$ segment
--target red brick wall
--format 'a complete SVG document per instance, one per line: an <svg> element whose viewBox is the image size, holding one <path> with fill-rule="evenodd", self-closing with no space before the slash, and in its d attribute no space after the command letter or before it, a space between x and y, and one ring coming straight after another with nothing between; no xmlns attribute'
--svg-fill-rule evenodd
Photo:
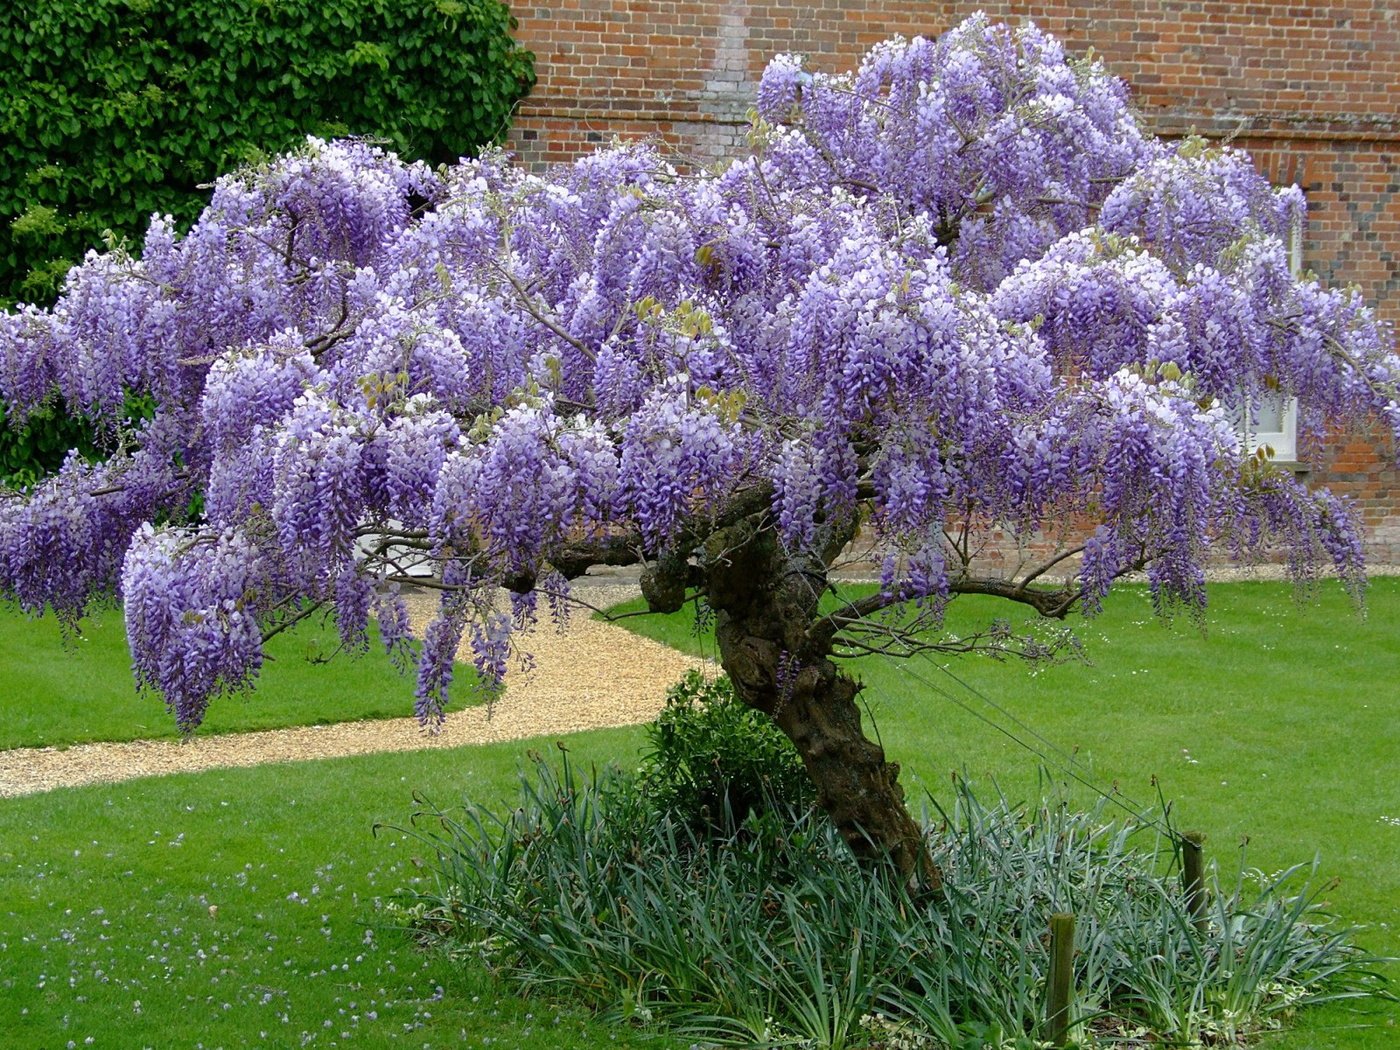
<svg viewBox="0 0 1400 1050"><path fill-rule="evenodd" d="M1209 2L1205 0L1104 0L1082 3L919 3L908 0L824 0L800 5L789 0L544 0L515 6L519 40L536 52L539 84L519 110L510 145L531 165L569 159L618 137L658 136L682 156L704 162L740 153L757 77L771 54L786 50L807 54L810 68L834 71L850 68L871 45L896 33L936 35L978 9L1017 23L1030 17L1080 54L1091 48L1128 84L1151 127L1164 134L1234 135L1272 179L1303 184L1311 206L1304 261L1330 284L1357 284L1383 317L1400 321L1400 5L1393 0L1352 0L1332 4ZM1312 477L1356 498L1370 526L1373 556L1400 563L1400 496L1393 449L1383 440L1367 436L1332 446Z"/></svg>
<svg viewBox="0 0 1400 1050"><path fill-rule="evenodd" d="M1327 444L1319 457L1317 468L1309 476L1310 481L1325 486L1331 491L1350 500L1366 527L1367 557L1374 564L1400 565L1400 471L1393 442L1377 429L1338 436Z"/></svg>

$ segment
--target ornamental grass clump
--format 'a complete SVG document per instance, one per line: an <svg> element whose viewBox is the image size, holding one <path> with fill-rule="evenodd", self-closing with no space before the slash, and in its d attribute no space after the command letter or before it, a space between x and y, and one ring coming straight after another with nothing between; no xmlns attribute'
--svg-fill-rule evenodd
<svg viewBox="0 0 1400 1050"><path fill-rule="evenodd" d="M1081 1046L1202 1046L1235 1043L1280 1026L1302 1005L1385 992L1370 964L1324 911L1317 889L1296 869L1268 879L1241 868L1234 888L1209 875L1210 921L1203 934L1192 925L1174 862L1173 839L1152 823L1114 823L1101 807L1078 813L1057 802L1026 808L995 795L989 802L961 782L951 805L925 826L931 852L944 873L942 893L910 896L897 878L870 878L830 823L810 815L780 819L769 808L703 831L658 810L635 776L611 767L583 777L565 755L556 766L536 756L513 809L498 811L472 802L451 811L423 804L413 831L436 855L437 887L402 902L404 919L426 944L483 963L502 983L526 994L566 995L613 1019L661 1025L713 1045L892 1048L1033 1047L1044 1036L1049 916L1067 910L1078 917L1073 1031Z"/></svg>

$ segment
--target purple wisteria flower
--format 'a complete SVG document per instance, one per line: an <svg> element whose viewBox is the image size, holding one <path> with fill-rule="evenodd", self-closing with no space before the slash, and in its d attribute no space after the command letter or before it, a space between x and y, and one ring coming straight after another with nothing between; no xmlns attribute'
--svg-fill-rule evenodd
<svg viewBox="0 0 1400 1050"><path fill-rule="evenodd" d="M808 74L794 56L776 58L761 81L754 153L713 174L677 170L648 145L616 147L541 174L519 170L497 152L435 171L361 142L321 142L219 179L206 212L185 235L157 216L140 252L90 253L52 308L22 307L0 316L0 400L14 421L57 397L92 417L111 456L92 464L76 456L29 492L0 494L0 594L73 620L94 595L120 592L138 681L164 695L181 726L192 731L212 698L252 681L261 660L261 626L296 602L333 608L345 645L362 649L371 615L396 658L417 660L419 717L440 722L464 642L484 683L498 687L541 587L561 623L569 578L602 561L670 565L682 589L729 553L706 542L742 515L805 571L830 563L833 523L863 522L889 555L884 588L933 622L968 579L979 535L998 529L1018 539L1074 524L1084 541L1072 585L1091 611L1121 574L1142 567L1161 606L1202 607L1204 562L1213 547L1250 559L1279 546L1301 579L1330 566L1360 586L1360 537L1344 500L1310 490L1251 455L1236 426L1266 398L1295 397L1305 438L1348 418L1400 430L1400 366L1392 334L1357 297L1292 273L1287 242L1306 212L1300 190L1272 190L1240 151L1195 140L1166 144L1145 135L1121 83L1031 25L1012 30L978 14L939 39L889 40L847 75ZM429 569L445 596L415 655L400 587ZM193 492L204 493L203 518L182 523ZM132 399L155 407L148 423L129 421Z"/></svg>

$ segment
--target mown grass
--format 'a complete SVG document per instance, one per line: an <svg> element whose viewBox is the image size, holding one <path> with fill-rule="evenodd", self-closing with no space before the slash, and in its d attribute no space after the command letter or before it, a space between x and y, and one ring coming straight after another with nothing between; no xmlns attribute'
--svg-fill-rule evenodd
<svg viewBox="0 0 1400 1050"><path fill-rule="evenodd" d="M1400 681L1400 578L1374 579L1363 619L1335 584L1300 604L1290 584L1253 582L1212 585L1206 633L1182 619L1167 625L1154 615L1145 588L1125 587L1112 596L1099 617L1075 624L1092 663L1071 662L1037 669L978 657L851 662L864 685L871 718L891 757L900 762L913 805L928 793L947 802L954 773L997 784L1012 798L1036 798L1042 763L1087 802L1090 792L1074 776L1111 789L1132 809L1166 798L1177 827L1207 833L1209 854L1226 874L1238 866L1243 842L1245 863L1269 873L1317 857L1321 874L1340 880L1328 899L1334 911L1365 928L1357 941L1373 953L1400 957ZM1300 1028L1267 1044L1297 1050L1378 1049L1400 1046L1400 1012L1394 1004L1372 1003L1355 1013L1332 1006L1304 1015ZM621 620L622 625L682 649L713 655L713 637L685 618L645 616ZM959 598L949 609L948 628L964 635L1009 610L995 599ZM1386 972L1400 983L1400 966ZM1360 1019L1377 1027L1354 1029Z"/></svg>
<svg viewBox="0 0 1400 1050"><path fill-rule="evenodd" d="M134 686L120 608L98 608L82 621L79 636L64 644L54 618L30 619L9 606L0 608L0 710L0 749L179 736L174 720L157 697L139 695ZM342 652L334 625L314 616L269 641L267 659L252 692L222 698L211 705L200 735L356 720L410 716L413 712L414 678L400 673L387 658L372 627L370 651L356 658ZM459 665L452 699L456 708L473 701L474 668Z"/></svg>
<svg viewBox="0 0 1400 1050"><path fill-rule="evenodd" d="M484 799L514 791L522 744L501 745L420 753L370 756L183 775L0 800L0 1044L7 1048L113 1047L117 1048L446 1046L582 1050L598 1047L669 1048L683 1044L597 1023L575 1009L502 997L480 970L465 970L418 949L396 929L383 928L375 899L411 887L423 876L414 847L393 831L372 835L374 822L405 822L415 789L446 804L467 792ZM583 762L634 752L641 733L631 730L590 734L569 744Z"/></svg>

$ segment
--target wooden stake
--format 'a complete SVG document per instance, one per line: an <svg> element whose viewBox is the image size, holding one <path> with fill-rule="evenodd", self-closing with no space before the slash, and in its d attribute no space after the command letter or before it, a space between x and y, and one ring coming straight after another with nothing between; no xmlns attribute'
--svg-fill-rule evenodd
<svg viewBox="0 0 1400 1050"><path fill-rule="evenodd" d="M1070 913L1055 913L1050 919L1051 957L1047 1011L1047 1035L1051 1046L1058 1048L1067 1047L1070 1028L1070 1010L1073 994L1073 971L1075 916Z"/></svg>
<svg viewBox="0 0 1400 1050"><path fill-rule="evenodd" d="M1201 832L1189 832L1182 835L1183 867L1183 887L1185 892L1186 904L1192 923L1198 934L1205 935L1208 929L1207 898L1204 882L1203 844L1205 837Z"/></svg>

